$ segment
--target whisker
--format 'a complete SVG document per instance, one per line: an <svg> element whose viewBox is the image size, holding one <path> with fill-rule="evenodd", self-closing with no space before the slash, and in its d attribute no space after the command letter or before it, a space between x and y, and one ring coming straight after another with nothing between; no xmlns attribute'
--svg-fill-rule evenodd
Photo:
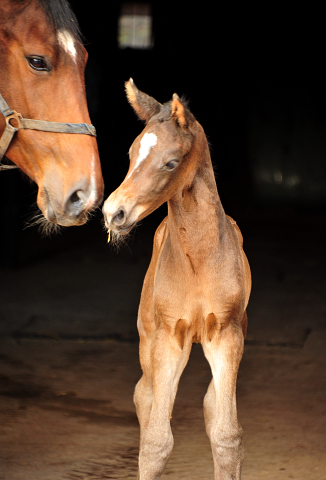
<svg viewBox="0 0 326 480"><path fill-rule="evenodd" d="M32 227L37 227L39 233L43 236L50 236L53 234L61 233L60 232L62 228L60 225L50 222L44 217L42 213L33 216L30 220L26 222L26 224L24 228L25 229Z"/></svg>
<svg viewBox="0 0 326 480"><path fill-rule="evenodd" d="M111 247L118 253L118 252L122 247L126 247L130 250L129 244L128 244L130 237L134 237L136 228L137 228L139 224L138 223L133 226L133 227L131 231L127 234L122 235L113 231L114 230L110 230L110 241L108 242ZM102 222L103 228L108 234L108 230L103 219Z"/></svg>

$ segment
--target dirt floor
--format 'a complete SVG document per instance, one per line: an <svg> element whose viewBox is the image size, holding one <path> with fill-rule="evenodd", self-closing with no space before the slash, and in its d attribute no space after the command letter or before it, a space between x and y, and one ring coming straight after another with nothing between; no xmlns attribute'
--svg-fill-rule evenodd
<svg viewBox="0 0 326 480"><path fill-rule="evenodd" d="M144 224L142 234L118 254L108 250L103 233L93 226L85 227L84 240L77 239L75 231L60 240L40 240L36 255L32 246L35 239L30 233L24 237L22 261L19 268L0 270L2 302L0 309L0 480L69 480L136 479L139 429L132 398L134 386L140 376L136 325L136 313L142 279L149 260L152 230ZM244 433L245 457L242 480L269 479L326 480L326 322L324 228L321 235L316 234L325 220L308 218L291 224L275 221L269 230L264 222L252 224L245 233L245 245L252 268L254 281L249 314L250 327L238 380L238 414ZM181 379L172 421L175 444L173 453L162 478L189 479L213 479L213 466L209 443L205 432L202 403L211 375L200 346L194 345L190 360Z"/></svg>
<svg viewBox="0 0 326 480"><path fill-rule="evenodd" d="M138 425L132 400L133 388L140 375L136 344L116 341L27 340L9 340L1 344L1 469L0 478L4 480L24 480L136 478L138 443ZM248 346L239 373L238 390L238 404L239 418L245 433L244 440L246 454L243 471L243 480L293 478L299 480L326 479L325 457L326 441L325 374L326 360L316 353L284 348ZM195 346L181 381L172 421L175 443L174 451L163 478L213 479L213 470L210 447L204 428L202 402L210 377L210 372L199 346Z"/></svg>

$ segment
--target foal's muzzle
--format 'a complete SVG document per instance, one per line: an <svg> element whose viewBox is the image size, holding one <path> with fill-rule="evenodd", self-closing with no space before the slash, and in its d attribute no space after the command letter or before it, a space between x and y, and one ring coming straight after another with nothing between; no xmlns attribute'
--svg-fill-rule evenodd
<svg viewBox="0 0 326 480"><path fill-rule="evenodd" d="M137 222L128 223L128 216L126 211L124 207L120 206L112 215L105 209L105 203L103 207L103 212L105 220L106 229L111 230L117 234L121 235L125 235L130 232Z"/></svg>

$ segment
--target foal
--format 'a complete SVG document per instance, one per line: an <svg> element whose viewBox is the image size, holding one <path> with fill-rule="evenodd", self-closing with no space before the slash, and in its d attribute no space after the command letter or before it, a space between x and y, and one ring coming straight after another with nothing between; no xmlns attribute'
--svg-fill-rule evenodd
<svg viewBox="0 0 326 480"><path fill-rule="evenodd" d="M138 328L140 339L140 360L143 374L135 389L134 399L141 430L139 464L139 480L159 479L173 449L173 438L170 425L170 419L180 377L187 363L193 342L201 343L206 357L211 367L213 377L204 400L206 430L211 443L214 462L215 480L237 480L241 478L241 465L243 456L242 431L237 419L236 400L236 381L239 364L242 356L247 324L246 310L251 287L251 276L248 262L242 248L242 236L235 222L225 214L217 190L207 142L203 129L176 93L170 102L163 105L139 90L131 79L126 83L127 97L137 115L147 124L130 148L130 166L127 176L120 186L106 201L103 208L106 225L114 236L127 234L137 222L155 210L164 202L168 202L168 214L156 231L151 262L145 278L139 307Z"/></svg>

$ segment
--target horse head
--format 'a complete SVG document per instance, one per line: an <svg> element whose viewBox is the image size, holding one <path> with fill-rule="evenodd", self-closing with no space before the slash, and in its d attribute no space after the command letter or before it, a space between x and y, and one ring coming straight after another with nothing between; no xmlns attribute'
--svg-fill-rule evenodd
<svg viewBox="0 0 326 480"><path fill-rule="evenodd" d="M76 19L65 0L50 1L40 0L2 0L0 7L0 92L8 105L24 119L39 120L52 123L79 124L90 124L84 85L84 71L87 59L87 53L81 42ZM96 139L93 135L64 133L31 129L26 127L18 130L15 134L5 155L33 180L38 184L37 204L48 221L66 226L84 224L87 218L87 214L100 203L103 193L103 182ZM0 134L5 128L5 118L0 114ZM16 127L14 118L12 126Z"/></svg>
<svg viewBox="0 0 326 480"><path fill-rule="evenodd" d="M114 191L104 203L103 210L107 228L114 233L121 235L127 234L137 222L148 215L179 192L183 185L190 185L194 175L194 166L195 156L191 154L194 148L193 142L195 129L201 128L186 105L175 93L172 100L162 105L153 98L137 89L131 78L126 84L127 98L139 118L146 122L145 128L133 143L129 151L130 161L130 166L126 177L118 189Z"/></svg>

